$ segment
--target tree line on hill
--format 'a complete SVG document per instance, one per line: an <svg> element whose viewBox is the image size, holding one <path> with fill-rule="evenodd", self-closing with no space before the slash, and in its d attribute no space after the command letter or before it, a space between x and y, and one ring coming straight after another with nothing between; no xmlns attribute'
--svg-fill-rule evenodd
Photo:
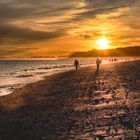
<svg viewBox="0 0 140 140"><path fill-rule="evenodd" d="M85 52L75 52L71 54L70 53L70 57L119 57L134 56L140 56L140 46L137 46L135 47L118 48L114 49L100 50L96 50L96 49Z"/></svg>

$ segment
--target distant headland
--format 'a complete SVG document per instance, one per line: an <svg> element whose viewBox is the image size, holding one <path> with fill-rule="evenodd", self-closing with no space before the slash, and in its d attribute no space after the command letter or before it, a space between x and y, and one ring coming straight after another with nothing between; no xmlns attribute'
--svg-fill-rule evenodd
<svg viewBox="0 0 140 140"><path fill-rule="evenodd" d="M140 46L135 46L133 47L118 48L114 49L98 50L94 49L86 52L75 52L71 53L69 57L119 57L134 56L140 56Z"/></svg>

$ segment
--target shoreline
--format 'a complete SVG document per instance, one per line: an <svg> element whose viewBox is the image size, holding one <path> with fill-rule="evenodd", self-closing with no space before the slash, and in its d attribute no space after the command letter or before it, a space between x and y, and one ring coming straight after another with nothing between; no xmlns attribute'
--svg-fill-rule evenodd
<svg viewBox="0 0 140 140"><path fill-rule="evenodd" d="M39 81L45 80L48 77L56 74L63 73L69 71L73 71L75 68L74 67L64 68L63 67L59 70L54 70L58 72L54 72L49 74L45 74L45 72L41 72L41 75L36 73L37 74L20 75L15 77L15 78L19 78L19 81L21 81L21 78L25 78L26 82L28 79L26 79L27 78L31 79L29 81L24 83L24 80L23 82L24 84L19 83L12 85L14 84L11 84L7 86L5 85L2 89L2 86L0 90L1 90L0 97L6 96L13 93L15 89L17 89L25 86L29 84L35 83ZM117 62L109 62L109 59L108 61L103 59L105 62L101 64L103 65L110 64L119 63L133 61L137 61L133 58L132 60L132 58L126 61L127 60L120 60ZM91 64L86 64L82 65L82 67L81 68L93 66L95 66L95 63ZM31 80L35 78L35 81ZM44 69L46 68L41 68Z"/></svg>
<svg viewBox="0 0 140 140"><path fill-rule="evenodd" d="M6 73L2 71L0 77L1 78L0 83L0 94L3 96L7 94L10 94L14 88L18 88L18 86L22 87L28 84L36 82L41 80L45 78L44 77L58 73L65 72L70 70L73 69L73 61L68 59L66 60L60 60L56 61L52 60L51 64L50 61L51 60L39 60L41 65L39 65L38 61L29 60L29 62L25 60L19 61L17 59L17 63L15 63L12 59L12 62L9 62L8 60L9 68L10 66L12 70L8 69L6 71L7 74L4 74ZM91 60L86 59L86 60L81 59L82 68L88 65L92 65L90 61ZM5 66L5 65L1 65L1 69L3 70L3 69ZM33 65L32 65L30 61L34 61ZM1 62L1 64L5 64L4 62ZM15 69L14 70L13 65L15 65ZM8 66L6 65L6 69ZM29 65L28 67L26 66ZM18 66L17 64L18 62ZM3 78L4 77L6 78Z"/></svg>
<svg viewBox="0 0 140 140"><path fill-rule="evenodd" d="M127 139L139 139L140 126L138 122L139 122L139 115L140 99L139 95L140 89L139 85L140 81L139 82L140 60L128 62L117 63L102 65L98 73L94 66L81 68L79 71L70 71L53 75L44 80L31 84L29 84L22 88L15 90L13 94L10 94L4 97L0 97L0 139L5 140L17 139L22 140L32 140L30 139L39 140L72 140L90 140L94 138L104 137L110 140L113 138L120 139L118 138Z"/></svg>

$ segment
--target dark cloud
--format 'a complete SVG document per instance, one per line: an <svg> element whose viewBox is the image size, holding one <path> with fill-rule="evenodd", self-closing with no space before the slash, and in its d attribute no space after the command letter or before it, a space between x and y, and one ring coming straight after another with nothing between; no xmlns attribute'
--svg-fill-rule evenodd
<svg viewBox="0 0 140 140"><path fill-rule="evenodd" d="M0 50L0 58L3 57L8 54L9 55L15 54L20 52L23 51L27 51L23 49L22 50L14 49L3 49L5 50Z"/></svg>
<svg viewBox="0 0 140 140"><path fill-rule="evenodd" d="M130 6L138 0L124 0L126 1L118 0L69 0L71 1L65 0L40 0L42 1L36 0L27 0L29 1L21 0L7 0L4 2L0 2L0 21L3 22L9 22L19 20L33 19L40 18L50 18L55 16L56 18L65 14L68 16L70 10L74 10L77 11L81 9L85 10L72 15L70 19L65 19L64 21L60 21L58 20L59 23L56 22L56 24L62 24L62 23L78 21L81 19L93 18L96 17L97 14L108 13L112 12L112 11L122 7ZM78 7L78 3L82 2L81 3L83 2L85 5L81 7ZM77 1L77 5L76 3Z"/></svg>
<svg viewBox="0 0 140 140"><path fill-rule="evenodd" d="M87 40L92 39L95 37L100 35L100 34L94 31L92 31L89 33L85 32L87 33L83 32L82 34L76 33L80 35L78 36L82 39L86 40L89 39Z"/></svg>
<svg viewBox="0 0 140 140"><path fill-rule="evenodd" d="M107 6L111 7L109 6L123 5L121 6L131 4L137 0L124 0L126 1L118 0L85 0L85 1L88 5L88 7L98 7L96 6L100 7L102 6L105 7L109 7Z"/></svg>
<svg viewBox="0 0 140 140"><path fill-rule="evenodd" d="M73 10L79 10L79 9L76 4L74 5L75 2L82 2L82 0L69 0L71 1L63 0L40 0L42 1L36 0L27 0L29 1L21 0L13 0L6 3L1 3L0 1L0 19L3 20L9 20L22 19L26 18L28 19L33 18L42 17L46 16L46 18L52 16L59 16L64 14L68 12L66 11ZM134 0L128 0L124 1L120 0L83 0L84 3L85 1L85 5L83 8L87 11L80 13L79 14L78 12L77 17L81 17L86 18L90 16L95 16L100 13L106 12L109 10L118 9L116 8L132 5L130 4L134 3Z"/></svg>
<svg viewBox="0 0 140 140"><path fill-rule="evenodd" d="M1 24L0 29L0 44L11 44L9 43L13 44L20 43L22 44L25 43L29 43L41 41L55 38L60 36L64 33L60 32L49 32L37 31L28 29L24 29L13 26L8 25L4 25L2 26Z"/></svg>
<svg viewBox="0 0 140 140"><path fill-rule="evenodd" d="M29 1L22 0L18 1L14 0L6 3L1 3L0 1L0 21L3 20L3 21L6 20L6 21L11 20L9 21L13 20L28 19L32 19L40 17L45 17L46 15L46 18L52 16L60 16L58 15L63 14L67 11L73 9L73 5L70 3L74 1L68 2L64 0L40 0L42 1L34 0L27 0Z"/></svg>
<svg viewBox="0 0 140 140"><path fill-rule="evenodd" d="M134 0L128 0L124 1L120 0L110 0L112 1L108 0L85 0L86 5L85 8L85 9L89 9L85 11L80 13L81 14L76 15L76 18L73 19L76 20L91 18L95 18L98 14L105 14L110 13L114 11L119 9L120 8L128 7L132 5L134 2Z"/></svg>

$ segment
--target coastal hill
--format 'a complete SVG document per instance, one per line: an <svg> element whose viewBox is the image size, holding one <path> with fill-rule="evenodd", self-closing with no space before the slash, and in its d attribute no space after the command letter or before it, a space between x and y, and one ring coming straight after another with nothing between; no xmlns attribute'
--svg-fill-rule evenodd
<svg viewBox="0 0 140 140"><path fill-rule="evenodd" d="M94 49L86 52L75 52L71 54L70 53L70 57L99 57L97 56L102 57L114 57L114 56L118 57L125 56L123 57L128 56L140 56L140 46L136 46L132 47L120 48L112 49L102 50L98 50Z"/></svg>

